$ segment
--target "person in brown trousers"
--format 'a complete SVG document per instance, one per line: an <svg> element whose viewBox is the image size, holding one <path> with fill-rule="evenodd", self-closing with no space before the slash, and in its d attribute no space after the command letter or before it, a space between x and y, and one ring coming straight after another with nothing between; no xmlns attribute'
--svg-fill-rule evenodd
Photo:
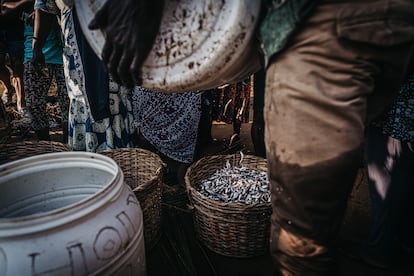
<svg viewBox="0 0 414 276"><path fill-rule="evenodd" d="M271 219L270 249L276 268L276 273L283 275L339 275L336 241L347 203L361 158L365 125L389 109L403 79L413 65L414 35L414 0L323 0L317 1L305 0L263 1L264 17L257 29L261 42L266 72L265 103L264 111L266 152L270 176L273 213ZM150 47L130 48L136 41L145 44L145 32L136 30L135 26L144 26L146 19L134 15L132 7L143 1L123 0L122 5L114 0L109 0L97 15L91 27L102 29L106 35L103 59L107 66L125 84L140 84L139 73L144 60ZM147 7L148 15L153 11L157 1L151 1L151 6ZM116 39L121 27L123 36L121 41ZM151 22L152 32L157 29L157 22ZM153 44L152 36L148 36L148 44Z"/></svg>

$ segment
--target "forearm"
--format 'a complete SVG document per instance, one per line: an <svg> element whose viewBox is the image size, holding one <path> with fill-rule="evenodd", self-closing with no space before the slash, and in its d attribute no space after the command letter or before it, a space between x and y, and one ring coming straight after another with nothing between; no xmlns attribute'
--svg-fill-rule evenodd
<svg viewBox="0 0 414 276"><path fill-rule="evenodd" d="M29 7L29 6L34 4L34 1L32 0L20 0L15 2L16 8L22 8L24 9ZM3 1L6 2L8 1Z"/></svg>
<svg viewBox="0 0 414 276"><path fill-rule="evenodd" d="M55 19L56 21L56 16L52 14L44 12L44 11L37 9L36 11L35 9L34 31L32 46L33 50L37 50L42 49L45 43L47 37L53 25L54 21Z"/></svg>
<svg viewBox="0 0 414 276"><path fill-rule="evenodd" d="M16 15L16 14L20 16L20 14L21 12L30 8L33 8L34 2L33 0L21 0L19 1L1 1L1 13L3 13L5 15L13 14Z"/></svg>

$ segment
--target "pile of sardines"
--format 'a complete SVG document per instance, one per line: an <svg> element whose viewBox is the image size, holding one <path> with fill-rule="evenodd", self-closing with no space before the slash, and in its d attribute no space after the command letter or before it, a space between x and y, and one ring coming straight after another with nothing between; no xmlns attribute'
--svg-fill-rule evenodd
<svg viewBox="0 0 414 276"><path fill-rule="evenodd" d="M208 179L203 180L196 186L198 191L205 196L211 199L226 202L235 202L248 204L263 203L270 202L270 197L269 182L267 173L245 167L246 166L231 166L228 160L224 168L216 170Z"/></svg>

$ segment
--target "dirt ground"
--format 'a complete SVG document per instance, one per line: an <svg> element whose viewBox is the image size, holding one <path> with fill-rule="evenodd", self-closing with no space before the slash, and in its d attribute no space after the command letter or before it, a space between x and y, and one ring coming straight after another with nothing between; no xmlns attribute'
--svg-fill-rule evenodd
<svg viewBox="0 0 414 276"><path fill-rule="evenodd" d="M195 238L192 213L188 208L188 200L183 190L173 186L168 193L164 194L165 202L163 210L163 223L162 230L163 234L155 247L147 253L147 268L149 276L162 275L256 275L272 275L272 263L269 254L263 256L251 258L233 258L220 255L211 251ZM341 234L343 247L354 254L358 254L358 249L367 234L370 212L370 208L367 185L363 170L361 170L350 199ZM251 123L242 124L240 141L230 148L228 146L229 139L232 133L232 126L227 124L215 123L212 130L212 136L217 140L203 150L205 154L232 153L242 150L246 154L254 154L250 133ZM378 270L357 261L348 258L342 255L341 260L341 275L349 276L366 275L384 276L393 275L414 275L412 267L414 256L399 254L394 265L389 271ZM31 131L26 119L16 113L12 106L8 106L6 116L0 116L0 145L25 140L36 140L35 134ZM52 140L61 142L61 130L55 122L59 121L55 109L51 107L51 127ZM189 250L190 254L184 261L179 254L184 250Z"/></svg>

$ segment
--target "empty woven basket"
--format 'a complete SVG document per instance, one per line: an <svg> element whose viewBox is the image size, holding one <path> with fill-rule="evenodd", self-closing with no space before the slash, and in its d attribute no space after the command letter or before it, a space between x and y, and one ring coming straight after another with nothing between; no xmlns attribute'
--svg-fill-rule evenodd
<svg viewBox="0 0 414 276"><path fill-rule="evenodd" d="M192 164L188 169L185 177L187 192L191 203L194 208L194 219L195 229L197 236L210 250L223 255L233 257L250 257L263 255L268 253L270 226L271 203L263 203L249 204L234 202L224 202L208 198L199 192L196 187L201 180L209 178L216 170L221 169L225 166L227 159L234 166L240 163L241 156L238 153L233 155L218 155L205 157ZM265 159L256 156L244 155L241 165L255 170L267 172L267 163Z"/></svg>
<svg viewBox="0 0 414 276"><path fill-rule="evenodd" d="M158 155L148 150L137 148L121 148L98 152L115 160L118 164L123 172L126 184L130 186L140 203L143 213L144 235L146 250L152 249L157 242L161 234L162 190L162 173L163 163Z"/></svg>

